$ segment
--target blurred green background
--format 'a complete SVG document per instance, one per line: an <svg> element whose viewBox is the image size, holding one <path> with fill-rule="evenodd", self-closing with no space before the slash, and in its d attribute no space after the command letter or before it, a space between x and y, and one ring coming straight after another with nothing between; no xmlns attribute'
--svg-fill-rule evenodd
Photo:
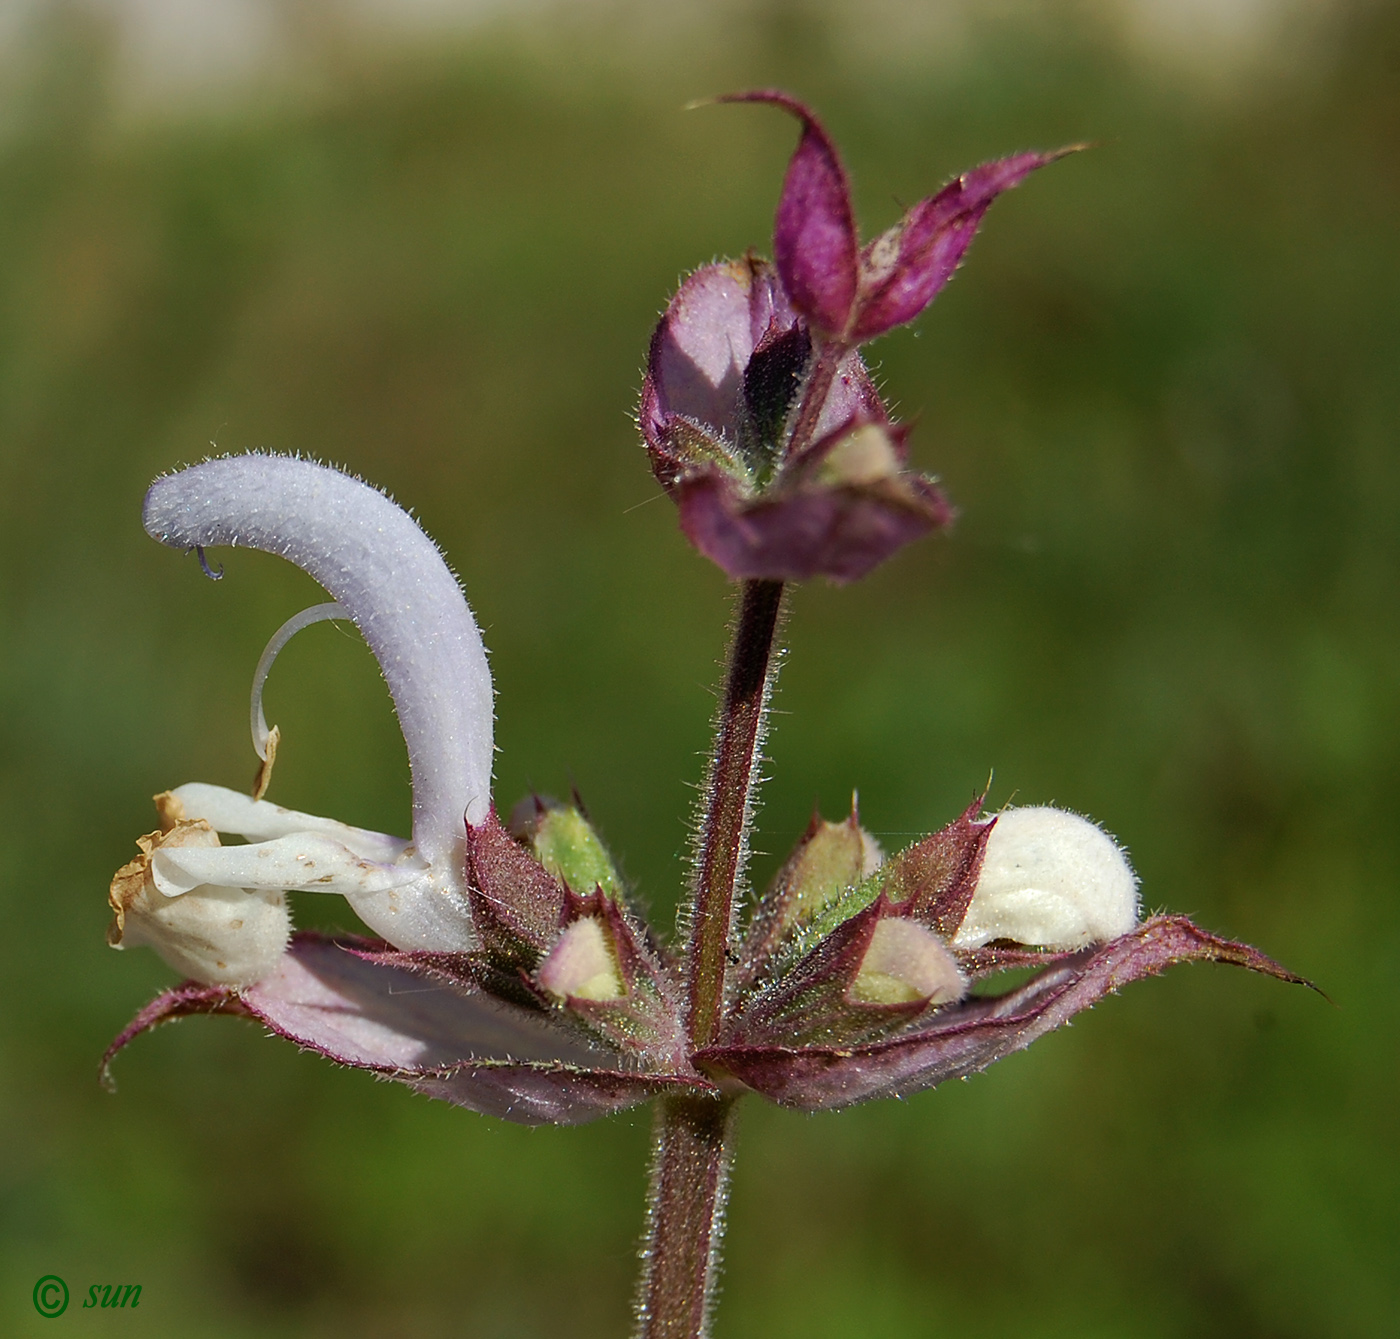
<svg viewBox="0 0 1400 1339"><path fill-rule="evenodd" d="M950 819L995 771L992 801L1057 802L1095 815L1131 848L1149 906L1185 911L1319 981L1337 1003L1227 968L1191 967L1143 984L978 1078L909 1100L808 1118L749 1102L741 1116L719 1336L1362 1336L1392 1334L1400 1298L1397 1023L1400 849L1400 20L1394 5L1341 5L1248 51L1161 54L1109 5L1023 4L988 22L885 2L869 10L772 0L667 29L649 9L549 8L410 44L305 27L302 67L266 95L133 112L108 29L58 8L6 68L0 120L0 843L0 1329L15 1336L91 1328L155 1336L606 1336L626 1331L649 1138L645 1110L578 1130L511 1128L330 1067L231 1019L191 1020L143 1039L117 1061L118 1094L98 1089L96 1061L107 1041L172 976L153 955L105 948L106 882L153 823L150 794L189 779L249 785L246 690L264 639L317 592L300 573L262 554L224 553L221 584L142 535L138 505L152 476L211 449L301 451L361 472L413 508L459 570L492 650L499 699L497 799L578 786L646 904L669 925L723 643L728 589L682 542L629 423L651 323L686 268L766 242L793 125L753 107L681 111L688 99L757 83L787 86L819 107L847 157L867 233L960 168L1017 148L1097 140L996 205L963 273L919 324L874 346L883 382L964 514L954 534L914 546L857 589L802 588L793 601L754 876L763 880L819 803L835 817L858 786L864 820L892 846ZM297 638L272 676L267 703L285 738L272 799L376 828L407 829L407 765L385 690L363 645L327 624ZM143 1284L139 1313L78 1311L92 1281ZM58 1322L36 1316L30 1289L47 1272L65 1277L76 1299ZM348 923L342 908L300 897L302 924Z"/></svg>

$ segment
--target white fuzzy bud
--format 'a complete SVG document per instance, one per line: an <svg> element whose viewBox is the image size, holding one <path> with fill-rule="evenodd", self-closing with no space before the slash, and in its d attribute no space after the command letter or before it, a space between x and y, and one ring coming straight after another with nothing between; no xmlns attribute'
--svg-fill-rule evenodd
<svg viewBox="0 0 1400 1339"><path fill-rule="evenodd" d="M988 840L980 877L965 919L951 942L956 949L974 949L999 939L1054 949L1073 949L1115 938L1131 930L1138 922L1137 877L1113 838L1089 820L1049 806L1008 809L999 815Z"/></svg>

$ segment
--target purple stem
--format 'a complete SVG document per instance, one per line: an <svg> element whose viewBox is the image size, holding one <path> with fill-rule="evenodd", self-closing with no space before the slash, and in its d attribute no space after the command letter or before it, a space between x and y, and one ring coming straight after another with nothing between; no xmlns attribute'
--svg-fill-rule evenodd
<svg viewBox="0 0 1400 1339"><path fill-rule="evenodd" d="M695 1050L710 1044L717 1034L724 998L725 976L734 909L734 890L745 857L751 810L752 784L771 676L772 648L783 595L782 581L748 579L742 583L713 755L707 780L705 809L699 840L689 952L689 1004L686 1031Z"/></svg>
<svg viewBox="0 0 1400 1339"><path fill-rule="evenodd" d="M707 1332L722 1237L725 1197L730 1159L733 1101L687 1097L662 1099L657 1108L644 1269L637 1301L637 1339L703 1339Z"/></svg>
<svg viewBox="0 0 1400 1339"><path fill-rule="evenodd" d="M803 389L802 399L795 417L791 434L785 448L785 457L790 460L801 454L811 442L832 385L838 367L849 350L849 345L835 339L827 339L819 344Z"/></svg>
<svg viewBox="0 0 1400 1339"><path fill-rule="evenodd" d="M697 856L689 953L689 1000L686 1029L692 1050L701 1049L716 1037L722 1017L736 884L743 864L752 812L753 781L772 676L772 651L784 590L782 581L746 580L741 586L711 762ZM637 1299L637 1339L702 1339L706 1335L723 1230L723 1209L729 1164L732 1099L675 1097L658 1101L643 1272Z"/></svg>

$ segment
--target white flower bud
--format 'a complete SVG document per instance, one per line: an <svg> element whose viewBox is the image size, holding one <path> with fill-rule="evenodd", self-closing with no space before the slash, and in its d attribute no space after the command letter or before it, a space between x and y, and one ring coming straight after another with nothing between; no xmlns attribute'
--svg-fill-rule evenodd
<svg viewBox="0 0 1400 1339"><path fill-rule="evenodd" d="M289 942L291 921L284 894L279 890L255 890L202 883L172 894L159 890L153 865L160 852L219 847L219 838L206 821L177 820L168 831L151 833L138 839L141 855L116 872L108 898L116 916L108 932L108 944L119 949L132 945L149 945L175 970L204 984L237 987L253 984L273 970Z"/></svg>
<svg viewBox="0 0 1400 1339"><path fill-rule="evenodd" d="M1073 949L1115 938L1131 930L1138 921L1137 878L1115 840L1090 820L1048 806L1009 809L998 816L989 838L978 883L966 916L951 943L957 949L974 949L999 939L1054 949Z"/></svg>
<svg viewBox="0 0 1400 1339"><path fill-rule="evenodd" d="M562 1001L569 998L597 1001L609 1001L621 998L625 993L610 936L597 917L587 916L574 921L562 932L538 969L537 978L542 988Z"/></svg>
<svg viewBox="0 0 1400 1339"><path fill-rule="evenodd" d="M822 484L859 486L872 484L899 474L901 463L888 430L879 424L866 424L858 427L836 443L822 461L818 477Z"/></svg>
<svg viewBox="0 0 1400 1339"><path fill-rule="evenodd" d="M881 920L876 927L849 993L852 999L864 1003L890 1005L925 1000L935 1005L959 1000L966 992L967 984L955 960L942 939L925 926L906 918L890 917Z"/></svg>

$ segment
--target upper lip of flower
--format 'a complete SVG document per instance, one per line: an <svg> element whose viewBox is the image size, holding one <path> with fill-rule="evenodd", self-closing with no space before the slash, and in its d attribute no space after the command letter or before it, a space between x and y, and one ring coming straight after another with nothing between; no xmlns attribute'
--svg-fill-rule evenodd
<svg viewBox="0 0 1400 1339"><path fill-rule="evenodd" d="M252 887L308 888L345 893L367 924L401 947L463 950L475 946L464 881L466 824L483 822L489 812L493 733L493 693L484 644L460 587L437 548L410 516L380 491L334 469L298 458L255 454L212 459L155 481L147 495L142 517L148 533L165 544L185 550L223 544L258 548L287 558L320 582L362 632L384 673L407 746L413 783L413 843L285 809L214 786L190 785L175 792L191 818L206 818L216 830L242 834L256 845L171 854L154 872L170 894L178 896L182 881Z"/></svg>

